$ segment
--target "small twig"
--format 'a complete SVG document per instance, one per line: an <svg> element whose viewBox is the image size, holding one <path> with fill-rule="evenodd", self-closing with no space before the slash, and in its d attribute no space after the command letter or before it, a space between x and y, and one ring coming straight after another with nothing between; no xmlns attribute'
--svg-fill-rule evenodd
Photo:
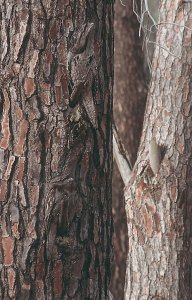
<svg viewBox="0 0 192 300"><path fill-rule="evenodd" d="M146 10L142 13L140 20L139 34L139 38L141 35L141 30L143 26L143 22L145 14L149 12Z"/></svg>
<svg viewBox="0 0 192 300"><path fill-rule="evenodd" d="M151 60L149 56L148 46L149 44L153 44L167 52L169 54L179 59L180 59L180 57L170 51L165 47L150 39L151 34L158 30L158 27L162 25L166 25L176 26L182 28L183 28L192 32L192 29L185 25L182 25L178 23L172 22L158 22L158 20L155 20L149 9L149 0L140 0L140 10L139 12L138 7L136 1L137 0L133 0L133 11L135 14L139 23L140 23L139 30L139 36L141 36L141 31L142 29L144 33L144 37L143 42L145 45L146 49L148 66L151 72L151 64L152 66ZM147 13L148 17L152 22L152 24L149 29L145 24L144 20ZM154 30L155 27L155 31Z"/></svg>
<svg viewBox="0 0 192 300"><path fill-rule="evenodd" d="M150 30L155 26L156 27L162 25L169 25L181 27L185 28L191 31L192 31L192 29L185 25L182 25L178 23L172 22L159 22L159 23L151 25Z"/></svg>
<svg viewBox="0 0 192 300"><path fill-rule="evenodd" d="M137 3L136 5L135 0L133 0L133 11L135 14L139 23L140 23L140 19L141 19L138 13L137 12Z"/></svg>
<svg viewBox="0 0 192 300"><path fill-rule="evenodd" d="M108 291L108 296L109 300L114 300L113 294L109 291L111 290Z"/></svg>
<svg viewBox="0 0 192 300"><path fill-rule="evenodd" d="M155 27L157 23L154 19L149 9L148 5L148 1L146 0L145 1L145 7L148 14L153 23L153 24Z"/></svg>
<svg viewBox="0 0 192 300"><path fill-rule="evenodd" d="M145 42L147 57L147 62L149 69L149 70L151 74L152 67L152 63L150 59L149 51L148 47L147 38L146 40L146 44Z"/></svg>
<svg viewBox="0 0 192 300"><path fill-rule="evenodd" d="M146 43L151 44L153 44L164 50L169 54L176 58L180 59L182 58L178 56L171 52L167 49L161 45L155 42L147 40L149 41Z"/></svg>
<svg viewBox="0 0 192 300"><path fill-rule="evenodd" d="M117 130L114 123L113 124L113 154L117 164L120 174L125 185L127 184L130 178L132 169L128 155L123 145L118 136Z"/></svg>
<svg viewBox="0 0 192 300"><path fill-rule="evenodd" d="M123 6L127 6L121 1L123 0L120 0L120 1Z"/></svg>

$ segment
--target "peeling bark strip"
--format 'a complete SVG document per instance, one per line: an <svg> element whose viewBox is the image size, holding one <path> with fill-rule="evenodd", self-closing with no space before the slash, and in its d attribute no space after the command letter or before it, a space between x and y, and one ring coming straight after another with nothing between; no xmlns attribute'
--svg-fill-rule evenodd
<svg viewBox="0 0 192 300"><path fill-rule="evenodd" d="M113 1L56 0L6 1L1 0L0 5L0 20L1 32L0 55L0 181L0 299L40 300L45 299L107 299L110 274L111 248L112 238L111 201L112 138L111 129L112 90L113 78Z"/></svg>
<svg viewBox="0 0 192 300"><path fill-rule="evenodd" d="M2 119L1 124L1 133L2 137L0 139L0 148L7 149L8 147L10 135L9 122L9 117L10 101L8 95L6 91L3 91L0 95L1 99L0 99L1 107L4 101L4 112L0 112L3 113L3 117L1 116ZM2 111L2 107L0 108Z"/></svg>
<svg viewBox="0 0 192 300"><path fill-rule="evenodd" d="M191 114L192 94L191 66L192 62L192 4L182 1L163 0L161 5L160 18L161 23L158 28L157 39L157 46L155 50L152 71L152 76L140 148L137 161L134 168L132 177L126 189L126 207L128 219L129 249L127 264L127 275L125 291L125 299L175 299L190 300L192 293L192 261L191 240L192 230L191 226L192 214L192 122ZM157 153L151 153L150 145L154 138L156 144L152 151L165 151L162 161ZM152 164L151 155L158 160L158 165Z"/></svg>

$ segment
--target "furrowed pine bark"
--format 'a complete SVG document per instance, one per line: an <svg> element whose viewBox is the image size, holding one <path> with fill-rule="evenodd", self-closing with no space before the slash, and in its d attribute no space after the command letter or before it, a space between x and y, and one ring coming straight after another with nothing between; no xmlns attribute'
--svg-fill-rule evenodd
<svg viewBox="0 0 192 300"><path fill-rule="evenodd" d="M112 143L111 121L113 73L113 1L57 0L34 0L24 1L0 0L0 7L0 119L1 123L0 148L0 290L0 299L42 300L47 299L107 299L110 270L112 235L111 202Z"/></svg>
<svg viewBox="0 0 192 300"><path fill-rule="evenodd" d="M191 228L192 212L192 139L192 82L191 76L192 50L192 6L191 2L163 0L160 9L160 23L158 27L157 37L152 69L152 76L144 123L144 127L137 161L134 168L132 177L126 188L126 208L128 220L129 250L127 262L127 270L125 292L125 299L133 300L156 299L174 299L190 300L192 293L192 263L191 238L192 232ZM156 173L157 167L153 162L158 150L161 154L159 169ZM152 163L155 174L151 171L150 162Z"/></svg>
<svg viewBox="0 0 192 300"><path fill-rule="evenodd" d="M115 47L114 58L115 63L114 68L114 118L118 131L120 137L129 155L132 165L135 162L141 134L146 100L147 96L147 89L143 67L144 63L144 59L141 47L141 40L138 35L139 29L139 24L133 11L132 0L126 0L122 1L125 6L119 0L115 2L115 19L114 26L115 36L114 43ZM114 229L114 236L113 240L114 248L114 261L112 271L111 286L111 290L115 299L120 300L124 298L124 289L126 266L126 261L128 248L127 225L123 192L124 186L115 162L114 164L113 177L113 207Z"/></svg>

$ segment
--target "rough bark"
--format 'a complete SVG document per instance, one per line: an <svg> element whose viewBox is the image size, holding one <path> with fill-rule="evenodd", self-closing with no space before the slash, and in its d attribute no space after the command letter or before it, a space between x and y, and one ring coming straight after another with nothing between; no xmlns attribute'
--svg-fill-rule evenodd
<svg viewBox="0 0 192 300"><path fill-rule="evenodd" d="M0 215L1 219L0 240L0 299L40 299L106 299L110 275L111 246L112 242L111 209L111 123L113 68L113 1L56 0L24 1L0 0L0 19L0 47L0 115L1 125L0 148Z"/></svg>
<svg viewBox="0 0 192 300"><path fill-rule="evenodd" d="M133 11L132 0L123 1L124 7L119 0L115 2L115 21L114 25L115 35L115 51L114 56L115 60L114 79L114 120L119 132L119 135L128 153L132 163L135 163L142 128L147 88L145 82L145 78L143 70L143 55L141 47L141 41L138 34L139 28L139 24ZM125 210L123 190L124 186L120 177L116 164L114 164L113 177L113 206L114 228L114 237L113 241L114 245L114 259L111 284L111 289L115 299L123 299L126 265L127 252L128 248L127 225Z"/></svg>
<svg viewBox="0 0 192 300"><path fill-rule="evenodd" d="M191 47L192 21L192 5L188 2L162 0L160 12L160 24L158 28L157 41L158 45L155 49L152 71L152 76L144 123L144 127L137 161L134 168L132 177L126 189L126 208L128 220L129 250L127 265L127 271L125 291L125 299L177 299L190 300L192 293L192 280L191 228L192 212L191 208L192 186L192 142L191 138L192 132L192 121L191 117L192 93L191 69L192 55Z"/></svg>

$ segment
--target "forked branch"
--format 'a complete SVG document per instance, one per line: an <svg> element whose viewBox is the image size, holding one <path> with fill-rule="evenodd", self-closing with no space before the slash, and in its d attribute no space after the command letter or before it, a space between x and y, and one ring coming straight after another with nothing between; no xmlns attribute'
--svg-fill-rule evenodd
<svg viewBox="0 0 192 300"><path fill-rule="evenodd" d="M113 154L115 159L121 176L125 186L128 182L130 178L132 169L128 155L119 137L118 138L118 133L115 125L113 122Z"/></svg>

